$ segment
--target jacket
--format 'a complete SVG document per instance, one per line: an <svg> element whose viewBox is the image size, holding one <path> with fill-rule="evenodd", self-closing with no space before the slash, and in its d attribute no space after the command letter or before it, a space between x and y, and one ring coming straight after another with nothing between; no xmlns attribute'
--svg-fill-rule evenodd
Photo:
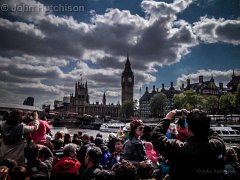
<svg viewBox="0 0 240 180"><path fill-rule="evenodd" d="M165 135L170 124L170 120L164 118L155 128L152 133L151 140L154 147L159 153L169 160L170 164L170 175L172 180L177 179L191 179L198 180L202 179L221 180L223 175L224 162L223 159L225 151L225 146L224 142L220 136L211 130L208 136L195 136L189 137L186 142L182 142L178 140L174 139L168 139Z"/></svg>
<svg viewBox="0 0 240 180"><path fill-rule="evenodd" d="M0 126L0 131L2 135L3 139L0 146L0 162L1 162L5 159L10 158L16 160L19 165L24 165L25 163L24 153L24 149L26 142L24 138L24 135L28 133L32 132L38 129L39 122L36 120L34 120L33 126L27 126L23 124L19 124L15 126L9 125L6 124L6 122L2 122Z"/></svg>
<svg viewBox="0 0 240 180"><path fill-rule="evenodd" d="M69 157L64 157L62 158L57 162L56 163L53 167L53 172L56 174L66 173L69 174L79 174L80 162L76 159Z"/></svg>
<svg viewBox="0 0 240 180"><path fill-rule="evenodd" d="M123 159L131 161L133 164L134 165L137 167L139 166L139 162L143 161L147 159L144 147L141 140L136 138L137 137L133 137L125 142L124 144L122 156Z"/></svg>

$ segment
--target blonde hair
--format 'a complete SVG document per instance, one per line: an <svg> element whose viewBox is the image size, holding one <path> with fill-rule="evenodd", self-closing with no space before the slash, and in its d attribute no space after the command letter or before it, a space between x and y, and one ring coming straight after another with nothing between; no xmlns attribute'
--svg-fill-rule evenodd
<svg viewBox="0 0 240 180"><path fill-rule="evenodd" d="M54 137L55 141L57 139L63 139L65 134L63 131L57 131Z"/></svg>

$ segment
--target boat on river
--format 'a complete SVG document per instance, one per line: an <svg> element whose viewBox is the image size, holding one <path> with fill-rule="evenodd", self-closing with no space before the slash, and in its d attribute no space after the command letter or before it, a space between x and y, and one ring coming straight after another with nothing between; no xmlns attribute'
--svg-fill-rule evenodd
<svg viewBox="0 0 240 180"><path fill-rule="evenodd" d="M114 133L118 132L119 130L123 130L124 126L125 128L125 123L105 123L101 125L99 129L100 131Z"/></svg>
<svg viewBox="0 0 240 180"><path fill-rule="evenodd" d="M237 130L227 126L212 126L211 129L212 129L218 133L223 139L226 142L240 142L240 132Z"/></svg>

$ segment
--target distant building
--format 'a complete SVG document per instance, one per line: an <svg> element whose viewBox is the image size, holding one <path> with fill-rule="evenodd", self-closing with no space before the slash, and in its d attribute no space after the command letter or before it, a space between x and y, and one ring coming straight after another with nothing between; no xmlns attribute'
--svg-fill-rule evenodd
<svg viewBox="0 0 240 180"><path fill-rule="evenodd" d="M34 98L32 97L28 97L24 100L23 105L35 106L34 105Z"/></svg>
<svg viewBox="0 0 240 180"><path fill-rule="evenodd" d="M79 115L84 116L85 114L93 116L104 117L102 118L109 117L119 117L120 104L115 105L113 104L106 104L106 98L105 91L103 95L102 103L97 102L92 104L89 103L89 98L87 81L85 84L81 82L77 81L75 85L75 95L71 94L69 100L69 104L66 97L64 101L63 100L62 106L60 106L54 109L57 111L62 115L66 115L70 113L76 113Z"/></svg>
<svg viewBox="0 0 240 180"><path fill-rule="evenodd" d="M54 100L54 107L55 109L59 108L63 106L63 101L58 100Z"/></svg>
<svg viewBox="0 0 240 180"><path fill-rule="evenodd" d="M150 106L151 98L156 94L161 92L165 94L167 98L167 105L166 109L169 110L171 110L173 105L173 98L175 94L178 94L182 91L178 90L175 90L174 86L173 88L173 82L171 82L171 85L169 89L165 89L164 84L162 84L162 88L161 91L158 91L158 87L156 91L155 86L154 84L153 87L152 92L150 92L148 91L148 87L146 87L146 90L142 97L140 98L139 103L139 113L140 117L144 117L147 118L152 117L151 111L150 110Z"/></svg>
<svg viewBox="0 0 240 180"><path fill-rule="evenodd" d="M56 111L57 111L62 115L66 115L69 113L77 113L82 116L86 114L94 116L103 117L119 117L120 109L120 105L119 103L115 105L113 103L111 104L107 104L106 101L106 95L104 91L101 103L97 102L91 104L89 100L90 98L88 92L88 85L87 80L84 84L81 78L81 81L76 82L75 87L75 93L70 95L69 102L68 104L68 100L66 97L63 101L54 101L54 106ZM126 61L124 70L122 73L121 81L122 91L122 103L127 100L129 100L133 101L134 75L132 71L130 62L128 56Z"/></svg>
<svg viewBox="0 0 240 180"><path fill-rule="evenodd" d="M199 82L190 84L190 79L187 79L187 85L185 89L183 84L182 86L182 90L184 91L189 90L193 90L198 94L204 96L221 96L223 93L225 89L223 87L223 83L219 83L219 87L215 84L213 76L211 78L209 81L205 81L203 80L203 76L199 76Z"/></svg>
<svg viewBox="0 0 240 180"><path fill-rule="evenodd" d="M237 92L237 88L240 83L240 75L236 76L234 72L234 68L233 71L232 79L230 81L227 85L228 89L229 92L236 93Z"/></svg>
<svg viewBox="0 0 240 180"><path fill-rule="evenodd" d="M51 105L49 103L48 105L44 104L42 106L42 110L47 113L51 112L50 111L50 109Z"/></svg>

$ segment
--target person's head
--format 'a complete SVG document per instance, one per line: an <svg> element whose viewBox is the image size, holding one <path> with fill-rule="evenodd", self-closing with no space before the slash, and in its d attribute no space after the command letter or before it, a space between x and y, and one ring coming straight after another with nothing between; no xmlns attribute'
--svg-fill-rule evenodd
<svg viewBox="0 0 240 180"><path fill-rule="evenodd" d="M229 163L238 162L238 157L236 152L232 147L228 147L226 150L224 160L225 158L225 163Z"/></svg>
<svg viewBox="0 0 240 180"><path fill-rule="evenodd" d="M93 180L114 180L115 175L113 171L109 170L102 170L98 172L97 172L95 176L95 179Z"/></svg>
<svg viewBox="0 0 240 180"><path fill-rule="evenodd" d="M119 138L116 138L115 142L115 146L113 147L115 147L115 151L120 152L123 150L123 140Z"/></svg>
<svg viewBox="0 0 240 180"><path fill-rule="evenodd" d="M89 146L89 148L87 150L85 157L85 166L87 167L91 167L95 165L98 165L100 163L102 155L102 152L100 148L95 146Z"/></svg>
<svg viewBox="0 0 240 180"><path fill-rule="evenodd" d="M10 114L6 120L6 124L9 125L15 126L19 124L22 120L22 112L17 110L12 110Z"/></svg>
<svg viewBox="0 0 240 180"><path fill-rule="evenodd" d="M233 146L232 148L234 149L236 153L238 158L238 162L240 162L240 146Z"/></svg>
<svg viewBox="0 0 240 180"><path fill-rule="evenodd" d="M13 180L28 180L30 179L30 175L27 169L25 168L27 167L21 166L16 166L18 167L14 167L12 170L11 172L10 170L10 179Z"/></svg>
<svg viewBox="0 0 240 180"><path fill-rule="evenodd" d="M204 111L196 109L194 109L187 115L187 119L188 129L189 135L204 136L208 136L210 127L210 122L211 120Z"/></svg>
<svg viewBox="0 0 240 180"><path fill-rule="evenodd" d="M64 143L66 144L71 143L71 135L69 133L65 133L64 138Z"/></svg>
<svg viewBox="0 0 240 180"><path fill-rule="evenodd" d="M101 133L97 133L96 135L96 139L98 137L103 138L103 135Z"/></svg>
<svg viewBox="0 0 240 180"><path fill-rule="evenodd" d="M114 133L109 133L108 138L109 142L114 142L116 138L116 134Z"/></svg>
<svg viewBox="0 0 240 180"><path fill-rule="evenodd" d="M33 119L38 119L39 117L38 112L37 111L33 111Z"/></svg>
<svg viewBox="0 0 240 180"><path fill-rule="evenodd" d="M79 137L81 137L83 133L81 132L83 131L79 131L77 132Z"/></svg>
<svg viewBox="0 0 240 180"><path fill-rule="evenodd" d="M68 143L70 144L66 144L63 149L63 152L64 156L70 156L68 157L76 158L76 153L77 155L76 151L77 149L77 145L73 143Z"/></svg>
<svg viewBox="0 0 240 180"><path fill-rule="evenodd" d="M136 167L129 161L123 160L119 163L115 164L112 168L112 170L115 174L115 180L124 180L128 179L135 180L136 178Z"/></svg>
<svg viewBox="0 0 240 180"><path fill-rule="evenodd" d="M82 137L82 139L83 143L91 141L90 140L90 136L88 135L90 134L84 133Z"/></svg>
<svg viewBox="0 0 240 180"><path fill-rule="evenodd" d="M17 166L17 164L16 160L7 158L8 159L4 159L1 163L0 166L5 166L9 168L9 170L10 170L15 167Z"/></svg>
<svg viewBox="0 0 240 180"><path fill-rule="evenodd" d="M143 135L144 126L142 120L138 119L134 119L136 120L131 121L130 126L130 132L129 134L131 138L135 137L139 137Z"/></svg>
<svg viewBox="0 0 240 180"><path fill-rule="evenodd" d="M57 140L58 139L62 139L63 141L65 133L62 131L57 131L55 135L54 134L54 139Z"/></svg>
<svg viewBox="0 0 240 180"><path fill-rule="evenodd" d="M96 137L94 142L96 146L100 147L100 145L104 144L103 139L100 137Z"/></svg>
<svg viewBox="0 0 240 180"><path fill-rule="evenodd" d="M24 149L24 155L27 160L27 162L31 162L36 160L37 158L38 160L39 153L39 149L36 143L32 141L30 141L30 143L29 141Z"/></svg>

